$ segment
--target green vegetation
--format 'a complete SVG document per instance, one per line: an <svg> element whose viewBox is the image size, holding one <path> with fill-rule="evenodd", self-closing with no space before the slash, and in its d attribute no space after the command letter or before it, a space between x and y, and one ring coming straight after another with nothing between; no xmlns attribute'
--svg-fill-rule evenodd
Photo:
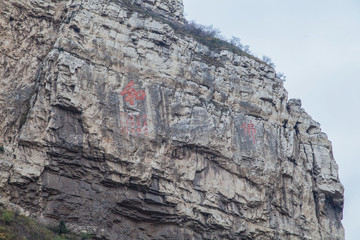
<svg viewBox="0 0 360 240"><path fill-rule="evenodd" d="M80 239L83 240L87 240L90 239L88 240L92 239L92 235L85 233L81 233L80 235Z"/></svg>
<svg viewBox="0 0 360 240"><path fill-rule="evenodd" d="M68 231L64 221L62 220L61 220L58 227L58 233L60 234L64 234L68 233Z"/></svg>
<svg viewBox="0 0 360 240"><path fill-rule="evenodd" d="M93 239L91 235L83 233L77 234L69 232L64 221L60 221L59 225L54 227L47 227L37 223L32 219L18 214L8 210L0 209L0 240L88 240Z"/></svg>
<svg viewBox="0 0 360 240"><path fill-rule="evenodd" d="M3 146L1 144L0 149L0 154L4 154L5 152L5 150Z"/></svg>
<svg viewBox="0 0 360 240"><path fill-rule="evenodd" d="M7 225L11 224L14 220L15 219L15 215L14 213L10 211L4 210L1 214L1 221L5 222Z"/></svg>

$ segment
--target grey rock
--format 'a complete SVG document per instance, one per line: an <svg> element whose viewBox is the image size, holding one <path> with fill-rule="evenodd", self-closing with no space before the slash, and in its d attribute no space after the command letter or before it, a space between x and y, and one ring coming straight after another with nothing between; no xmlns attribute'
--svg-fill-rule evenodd
<svg viewBox="0 0 360 240"><path fill-rule="evenodd" d="M113 1L94 0L84 1L10 1L1 1L0 18L0 32L3 39L0 43L0 146L4 146L4 153L0 152L0 199L2 203L37 217L41 221L55 224L62 218L72 230L92 233L102 239L344 239L344 230L341 223L344 200L343 188L338 175L338 167L333 157L331 143L316 122L302 109L300 100L289 100L281 80L277 78L274 69L254 59L227 51L215 52L188 36L180 35L169 23L170 19L184 24L182 1Z"/></svg>

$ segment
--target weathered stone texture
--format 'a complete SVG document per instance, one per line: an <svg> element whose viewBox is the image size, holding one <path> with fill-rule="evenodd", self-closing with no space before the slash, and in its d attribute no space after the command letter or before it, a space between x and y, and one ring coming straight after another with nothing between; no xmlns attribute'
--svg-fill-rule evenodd
<svg viewBox="0 0 360 240"><path fill-rule="evenodd" d="M344 231L341 223L343 204L343 187L339 181L337 165L333 157L331 144L316 122L302 109L300 100L288 100L286 90L272 68L258 61L226 51L214 52L189 37L179 35L153 12L135 11L139 6L128 2L96 0L70 1L8 1L0 0L0 107L0 143L6 152L0 154L0 198L3 203L20 208L44 221L57 223L62 218L72 229L93 232L100 239L344 239ZM182 1L137 1L143 6L182 21ZM132 81L140 99L135 98L132 105L123 89ZM257 133L246 135L243 123L253 123ZM140 98L140 91L145 91L145 99Z"/></svg>

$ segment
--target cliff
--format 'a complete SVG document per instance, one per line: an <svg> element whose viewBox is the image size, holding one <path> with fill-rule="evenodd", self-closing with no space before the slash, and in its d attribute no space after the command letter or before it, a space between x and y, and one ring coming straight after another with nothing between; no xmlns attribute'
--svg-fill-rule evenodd
<svg viewBox="0 0 360 240"><path fill-rule="evenodd" d="M176 29L184 24L182 0L176 0L109 0L75 0L71 1L29 0L0 0L0 147L0 197L2 204L17 209L46 223L56 223L63 219L70 229L94 234L101 239L344 239L344 230L341 223L343 206L343 187L339 180L337 165L333 157L331 143L315 121L302 109L300 100L288 100L288 95L274 69L254 58L226 50L214 50Z"/></svg>

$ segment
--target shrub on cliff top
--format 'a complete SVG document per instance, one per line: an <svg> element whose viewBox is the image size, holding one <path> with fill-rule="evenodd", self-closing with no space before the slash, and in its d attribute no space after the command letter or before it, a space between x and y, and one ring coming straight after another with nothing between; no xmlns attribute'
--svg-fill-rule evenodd
<svg viewBox="0 0 360 240"><path fill-rule="evenodd" d="M182 23L177 22L165 17L160 14L128 0L123 0L121 3L125 6L130 13L135 11L139 13L157 20L171 26L175 32L175 33L191 37L204 45L209 47L212 51L228 50L240 55L244 55L257 61L263 63L261 60L253 56L248 45L241 47L239 47L243 45L234 45L232 41L227 39L221 35L220 31L212 26L206 26L196 23L193 21L186 21Z"/></svg>

